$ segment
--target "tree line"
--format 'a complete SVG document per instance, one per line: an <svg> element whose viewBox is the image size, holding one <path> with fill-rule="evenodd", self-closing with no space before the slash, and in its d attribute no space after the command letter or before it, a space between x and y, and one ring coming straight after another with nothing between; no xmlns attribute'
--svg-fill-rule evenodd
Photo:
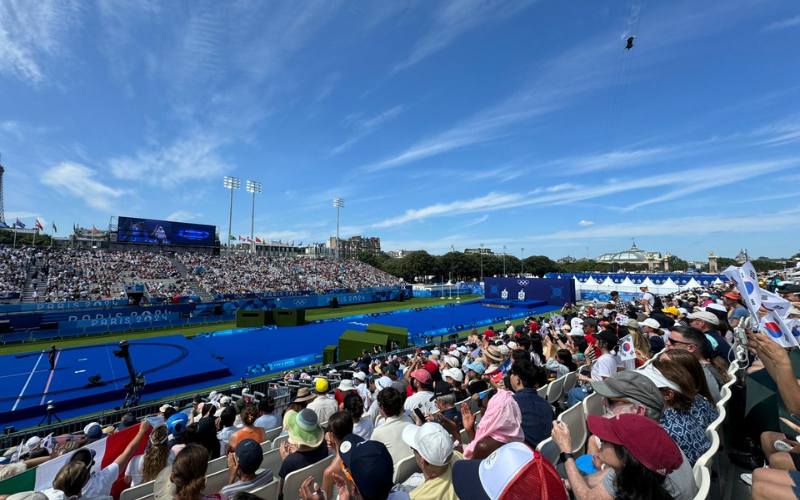
<svg viewBox="0 0 800 500"><path fill-rule="evenodd" d="M582 260L572 263L560 263L542 255L533 255L522 259L510 254L502 255L494 254L482 256L476 253L451 252L441 255L432 255L425 251L413 251L400 258L393 258L384 252L377 256L363 251L355 256L358 260L410 282L426 281L435 282L452 280L465 281L479 281L481 277L533 275L541 277L550 272L571 273L597 272L601 273L616 272L647 271L647 264L611 264L589 260ZM751 261L757 270L763 271L782 269L782 263L762 258ZM669 271L686 271L689 267L688 262L675 256L669 256ZM719 269L723 270L730 265L739 265L732 259L718 258ZM697 271L708 271L708 265L706 264Z"/></svg>

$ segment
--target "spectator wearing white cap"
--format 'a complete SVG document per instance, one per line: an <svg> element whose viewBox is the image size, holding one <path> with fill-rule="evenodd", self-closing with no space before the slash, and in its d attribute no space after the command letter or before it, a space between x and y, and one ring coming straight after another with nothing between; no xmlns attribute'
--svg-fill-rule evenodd
<svg viewBox="0 0 800 500"><path fill-rule="evenodd" d="M690 326L698 329L705 334L711 337L717 342L717 346L713 349L714 355L722 358L726 365L733 359L730 352L731 348L730 344L722 337L717 329L720 323L718 317L713 313L706 311L696 311L686 317L690 322Z"/></svg>
<svg viewBox="0 0 800 500"><path fill-rule="evenodd" d="M365 381L367 377L363 372L359 371L353 374L353 381L356 386L356 391L359 396L361 396L362 400L364 403L365 410L369 410L370 406L372 403L372 396Z"/></svg>
<svg viewBox="0 0 800 500"><path fill-rule="evenodd" d="M505 334L511 337L514 337L515 333L515 328L509 320L506 320L505 323L506 331L505 329Z"/></svg>
<svg viewBox="0 0 800 500"><path fill-rule="evenodd" d="M454 450L453 440L449 432L438 423L429 422L419 427L415 426L409 426L404 429L402 436L405 443L413 450L417 463L422 471L425 482L410 493L411 500L459 500L453 487L452 470L452 465L460 460L464 460L464 455Z"/></svg>
<svg viewBox="0 0 800 500"><path fill-rule="evenodd" d="M443 379L453 387L453 392L455 395L457 402L468 398L468 393L462 386L465 373L458 368L446 368L442 373Z"/></svg>

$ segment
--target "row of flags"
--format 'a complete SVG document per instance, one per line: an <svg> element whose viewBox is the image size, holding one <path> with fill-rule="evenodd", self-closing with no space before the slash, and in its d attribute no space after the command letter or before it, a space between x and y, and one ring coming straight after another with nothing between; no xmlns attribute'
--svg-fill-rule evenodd
<svg viewBox="0 0 800 500"><path fill-rule="evenodd" d="M237 236L230 235L230 241L238 241L242 242L255 243L288 245L294 247L295 245L295 240L286 243L282 242L282 239L277 241L273 240L261 239L256 236L254 240L249 237ZM300 242L297 246L302 247L304 242ZM312 246L308 243L308 247Z"/></svg>
<svg viewBox="0 0 800 500"><path fill-rule="evenodd" d="M740 267L731 266L722 273L735 283L752 318L759 318L758 310L763 306L769 313L760 319L758 330L763 332L776 342L783 347L800 347L800 320L791 320L787 318L791 303L787 300L774 293L760 289L757 274L752 264L748 261ZM751 324L751 330L755 329Z"/></svg>
<svg viewBox="0 0 800 500"><path fill-rule="evenodd" d="M0 228L11 229L17 228L24 229L28 226L24 223L17 217L15 222L10 226L6 223L0 220ZM44 232L44 228L41 222L35 217L35 228ZM52 222L52 228L54 232L57 232L57 227L55 223L56 222ZM95 229L96 233L98 231Z"/></svg>

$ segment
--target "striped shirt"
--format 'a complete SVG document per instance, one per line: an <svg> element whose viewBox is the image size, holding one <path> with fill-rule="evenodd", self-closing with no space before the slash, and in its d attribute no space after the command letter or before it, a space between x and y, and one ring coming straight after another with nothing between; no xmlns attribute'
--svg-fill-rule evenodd
<svg viewBox="0 0 800 500"><path fill-rule="evenodd" d="M273 481L273 475L272 470L268 469L258 474L252 481L238 481L232 484L224 486L221 490L220 493L227 496L231 499L234 499L236 495L241 492L251 492L262 487L267 485Z"/></svg>

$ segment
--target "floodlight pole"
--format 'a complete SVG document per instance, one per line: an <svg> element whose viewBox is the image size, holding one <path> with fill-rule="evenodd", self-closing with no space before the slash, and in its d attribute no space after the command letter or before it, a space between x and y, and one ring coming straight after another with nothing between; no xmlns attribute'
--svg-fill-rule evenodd
<svg viewBox="0 0 800 500"><path fill-rule="evenodd" d="M241 180L238 178L228 176L224 176L224 187L230 189L229 220L229 230L227 244L228 251L228 255L232 254L231 253L231 248L230 244L232 232L232 211L233 193L234 189L240 189L241 185Z"/></svg>
<svg viewBox="0 0 800 500"><path fill-rule="evenodd" d="M483 271L483 251L484 245L482 242L480 245L480 272L481 282L482 284L484 280Z"/></svg>
<svg viewBox="0 0 800 500"><path fill-rule="evenodd" d="M521 277L525 278L524 277L524 248L525 247L521 248Z"/></svg>
<svg viewBox="0 0 800 500"><path fill-rule="evenodd" d="M334 198L333 202L333 206L337 209L337 218L336 241L335 258L338 260L340 256L339 252L340 240L339 234L340 224L340 209L344 207L344 199L340 198Z"/></svg>
<svg viewBox="0 0 800 500"><path fill-rule="evenodd" d="M503 273L504 277L507 277L506 270L506 265L505 261L507 245L503 245Z"/></svg>
<svg viewBox="0 0 800 500"><path fill-rule="evenodd" d="M254 217L255 195L262 193L262 187L263 187L261 182L253 181L248 180L246 184L246 188L248 192L252 193L252 200L251 223L251 250L255 255L255 248L254 225Z"/></svg>

